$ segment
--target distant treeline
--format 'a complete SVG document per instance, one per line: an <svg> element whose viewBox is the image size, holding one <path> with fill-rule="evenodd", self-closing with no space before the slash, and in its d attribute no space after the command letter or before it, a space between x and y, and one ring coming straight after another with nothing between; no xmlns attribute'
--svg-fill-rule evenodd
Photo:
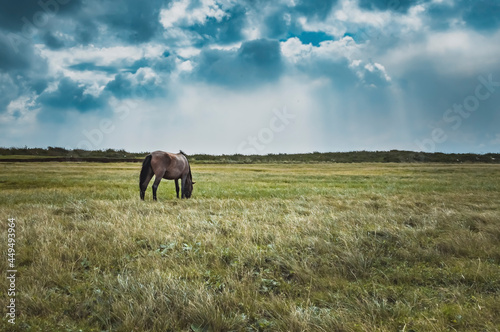
<svg viewBox="0 0 500 332"><path fill-rule="evenodd" d="M223 155L193 154L188 156L191 163L233 163L237 164L266 163L336 163L383 162L403 163L422 162L453 163L500 163L500 154L493 153L483 154L457 154L433 153L393 150L389 151L363 151L322 153L318 152L297 154L242 155L241 154ZM148 154L147 152L135 153L113 149L89 151L85 150L70 150L58 147L38 148L0 148L0 161L64 161L127 162L140 162Z"/></svg>
<svg viewBox="0 0 500 332"><path fill-rule="evenodd" d="M23 148L0 148L0 156L21 156L44 157L80 158L100 158L127 159L141 157L145 156L148 153L131 153L124 150L116 150L112 149L87 151L78 149L70 150L58 147L38 148L31 148L25 147Z"/></svg>

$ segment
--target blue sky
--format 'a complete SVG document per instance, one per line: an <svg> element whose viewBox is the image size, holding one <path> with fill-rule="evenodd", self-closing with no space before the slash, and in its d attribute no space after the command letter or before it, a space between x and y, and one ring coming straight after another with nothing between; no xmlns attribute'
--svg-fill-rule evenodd
<svg viewBox="0 0 500 332"><path fill-rule="evenodd" d="M500 152L500 0L375 0L282 0L278 1L190 0L21 0L1 2L0 7L0 146L60 147L92 149L122 148L130 151L183 150L189 153L231 154L402 149L417 151L468 152Z"/></svg>

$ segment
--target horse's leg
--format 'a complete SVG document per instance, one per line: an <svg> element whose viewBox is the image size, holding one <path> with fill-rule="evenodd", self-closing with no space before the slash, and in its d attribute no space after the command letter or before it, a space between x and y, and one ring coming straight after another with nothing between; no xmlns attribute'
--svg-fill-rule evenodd
<svg viewBox="0 0 500 332"><path fill-rule="evenodd" d="M144 159L140 174L140 179L139 183L140 191L140 196L141 200L144 200L145 194L145 192L150 181L154 173L153 170L151 163L152 159L152 155L150 154Z"/></svg>
<svg viewBox="0 0 500 332"><path fill-rule="evenodd" d="M179 186L178 179L175 179L175 183L176 191L177 198L179 198Z"/></svg>
<svg viewBox="0 0 500 332"><path fill-rule="evenodd" d="M145 196L145 192L149 183L154 175L152 171L151 172L147 174L147 176L143 182L141 184L140 192L140 196L141 200L144 200Z"/></svg>
<svg viewBox="0 0 500 332"><path fill-rule="evenodd" d="M185 188L187 177L188 176L182 176L181 179L181 187L182 185L181 192L181 199L184 199L186 195L185 192Z"/></svg>
<svg viewBox="0 0 500 332"><path fill-rule="evenodd" d="M153 193L153 198L156 202L157 200L157 189L162 178L161 176L155 175L155 179L154 183L152 187Z"/></svg>

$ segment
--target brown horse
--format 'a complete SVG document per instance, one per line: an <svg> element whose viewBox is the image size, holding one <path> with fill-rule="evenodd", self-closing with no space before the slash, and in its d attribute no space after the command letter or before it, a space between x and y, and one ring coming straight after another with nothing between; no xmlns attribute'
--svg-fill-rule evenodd
<svg viewBox="0 0 500 332"><path fill-rule="evenodd" d="M150 181L155 174L155 180L152 187L153 195L153 200L157 200L156 192L162 178L169 180L175 180L177 198L179 198L179 187L178 180L181 179L182 191L181 198L190 198L193 190L193 184L191 170L186 155L182 152L175 154L162 151L154 151L144 159L140 175L140 180L139 184L140 188L140 196L141 200L144 200L145 192Z"/></svg>

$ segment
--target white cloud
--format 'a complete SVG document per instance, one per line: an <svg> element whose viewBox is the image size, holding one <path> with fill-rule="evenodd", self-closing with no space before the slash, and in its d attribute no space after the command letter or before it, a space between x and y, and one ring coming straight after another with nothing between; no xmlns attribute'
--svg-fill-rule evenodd
<svg viewBox="0 0 500 332"><path fill-rule="evenodd" d="M36 97L34 93L30 95L23 95L18 98L13 100L9 103L7 107L6 112L0 114L0 124L8 124L12 126L11 130L17 131L21 130L20 126L32 125L36 123L36 117L40 109L36 107Z"/></svg>
<svg viewBox="0 0 500 332"><path fill-rule="evenodd" d="M281 51L284 56L289 59L292 63L296 63L305 58L309 57L311 54L313 46L310 44L304 45L297 37L293 37L281 43Z"/></svg>
<svg viewBox="0 0 500 332"><path fill-rule="evenodd" d="M137 70L136 73L132 74L132 76L136 84L140 85L144 85L149 84L156 85L161 84L162 80L154 70L148 67L142 67Z"/></svg>
<svg viewBox="0 0 500 332"><path fill-rule="evenodd" d="M163 27L167 29L173 27L176 22L183 18L186 14L188 5L190 1L186 0L184 1L176 1L171 3L168 9L163 9L160 14L160 22L162 23Z"/></svg>
<svg viewBox="0 0 500 332"><path fill-rule="evenodd" d="M101 94L105 87L104 85L100 85L95 82L92 84L87 86L83 92L84 96L86 94L90 95L94 97L98 97Z"/></svg>
<svg viewBox="0 0 500 332"><path fill-rule="evenodd" d="M193 66L191 61L189 60L185 61L182 61L178 66L179 71L188 71L188 72L193 70Z"/></svg>
<svg viewBox="0 0 500 332"><path fill-rule="evenodd" d="M183 47L177 49L176 52L180 57L185 58L191 58L201 53L201 51L199 48L191 47Z"/></svg>
<svg viewBox="0 0 500 332"><path fill-rule="evenodd" d="M97 47L93 45L74 47L66 49L52 50L42 45L36 45L42 57L46 58L49 65L49 72L52 77L56 77L62 75L70 78L76 81L92 85L97 82L102 85L113 79L113 75L102 71L90 70L92 71L78 70L72 70L70 66L85 63L90 63L96 66L112 66L121 67L131 65L136 61L143 58L149 59L161 56L165 49L165 45L155 44L147 44L140 47L132 46L123 46Z"/></svg>
<svg viewBox="0 0 500 332"><path fill-rule="evenodd" d="M313 54L320 57L325 58L339 58L337 59L344 58L351 60L360 54L359 53L363 50L363 45L358 44L354 41L352 37L346 36L338 40L329 40L321 42Z"/></svg>
<svg viewBox="0 0 500 332"><path fill-rule="evenodd" d="M311 58L329 59L333 61L343 59L355 60L355 56L360 53L363 46L358 44L350 37L346 36L338 40L329 40L321 42L318 47L311 44L304 44L296 37L292 37L280 44L282 53L291 63L296 63L304 59Z"/></svg>
<svg viewBox="0 0 500 332"><path fill-rule="evenodd" d="M354 71L363 84L375 87L371 82L365 82L365 77L367 72L375 74L387 82L391 82L391 78L387 72L386 68L382 64L368 60L369 62L357 58L362 55L364 45L357 44L351 37L347 36L339 40L333 41L330 40L321 42L318 47L311 44L304 44L296 37L291 38L281 43L281 50L284 57L288 59L292 64L301 63L308 61L312 63L317 60L337 62L347 60L349 68Z"/></svg>
<svg viewBox="0 0 500 332"><path fill-rule="evenodd" d="M342 0L338 9L333 11L330 16L329 21L335 20L359 24L366 24L379 27L386 25L388 20L390 20L392 15L390 11L386 11L382 12L378 11L366 10L359 8L357 1Z"/></svg>
<svg viewBox="0 0 500 332"><path fill-rule="evenodd" d="M172 2L168 8L160 11L160 21L164 28L167 29L171 28L177 25L183 25L204 24L208 18L214 18L219 22L228 14L222 10L219 4L213 0L201 0L201 6L192 9L188 8L190 4L190 0L178 0L173 2Z"/></svg>
<svg viewBox="0 0 500 332"><path fill-rule="evenodd" d="M361 33L363 39L370 40L375 39L381 35L389 35L393 34L398 35L419 31L425 28L424 22L425 14L427 7L424 5L417 5L410 8L407 13L403 14L399 12L391 11L380 11L366 10L359 7L358 1L348 0L341 0L333 9L325 20L307 19L303 17L298 20L304 31L322 31L331 35L338 39L343 37L347 33Z"/></svg>
<svg viewBox="0 0 500 332"><path fill-rule="evenodd" d="M390 76L388 75L384 66L380 64L375 62L376 63L370 63L366 64L364 68L370 72L373 73L373 72L377 72L381 73L384 78L387 82L390 82L391 80Z"/></svg>
<svg viewBox="0 0 500 332"><path fill-rule="evenodd" d="M218 44L210 45L209 48L212 49L223 50L228 51L233 50L237 50L241 47L242 43L243 42L236 42L238 43L233 43L226 45L216 45Z"/></svg>
<svg viewBox="0 0 500 332"><path fill-rule="evenodd" d="M56 66L58 63L60 67L81 63L92 63L101 66L105 66L131 63L142 58L152 58L160 56L165 51L165 45L157 44L144 44L139 47L135 46L121 46L99 47L92 45L75 47L59 50L52 50L42 45L36 45L42 56L46 58L51 66Z"/></svg>

